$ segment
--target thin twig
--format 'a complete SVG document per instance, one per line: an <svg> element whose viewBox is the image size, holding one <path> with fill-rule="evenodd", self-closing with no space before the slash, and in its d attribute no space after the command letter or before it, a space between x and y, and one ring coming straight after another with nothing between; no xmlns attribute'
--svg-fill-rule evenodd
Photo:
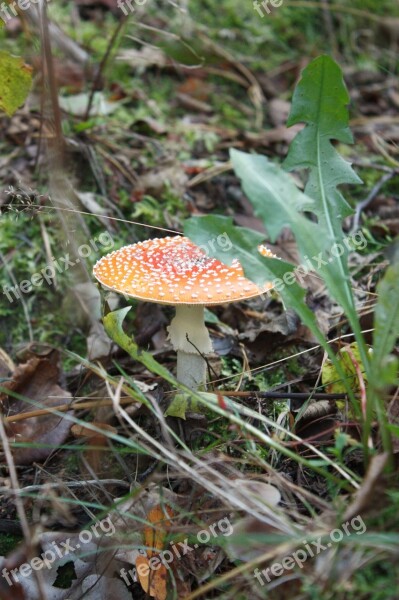
<svg viewBox="0 0 399 600"><path fill-rule="evenodd" d="M334 57L337 61L339 55L335 32L334 33L334 28L328 0L321 0L323 16L329 40L329 43Z"/></svg>
<svg viewBox="0 0 399 600"><path fill-rule="evenodd" d="M255 368L244 371L245 374L249 374L260 373L269 369L277 365L285 362L293 358L306 354L315 350L320 350L322 345L318 344L306 349L292 354L288 356L269 363ZM338 341L348 338L354 337L354 333L350 333L341 335L334 338L326 341L328 344L332 344ZM228 381L236 378L242 375L239 373L208 382L211 384L219 383L223 381ZM362 334L374 332L374 328L362 330Z"/></svg>
<svg viewBox="0 0 399 600"><path fill-rule="evenodd" d="M128 15L124 15L121 19L117 25L108 44L107 48L99 66L98 70L94 79L91 90L88 103L83 121L87 121L89 117L92 104L94 99L94 95L100 81L100 79L108 60L113 47L119 35L119 34L128 18Z"/></svg>
<svg viewBox="0 0 399 600"><path fill-rule="evenodd" d="M347 399L347 394L343 393L338 394L303 392L266 392L250 391L246 392L240 391L235 392L233 391L223 391L218 390L217 393L226 396L239 397L246 398L255 396L259 398L272 399L292 399L305 400L309 399L320 400L343 400Z"/></svg>

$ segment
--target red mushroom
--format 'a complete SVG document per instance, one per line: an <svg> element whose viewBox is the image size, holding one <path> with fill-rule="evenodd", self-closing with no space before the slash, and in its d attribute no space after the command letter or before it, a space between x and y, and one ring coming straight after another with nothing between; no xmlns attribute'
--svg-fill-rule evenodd
<svg viewBox="0 0 399 600"><path fill-rule="evenodd" d="M185 237L178 236L149 240L124 247L109 254L99 260L94 267L93 272L97 280L105 287L116 292L138 299L168 305L175 305L176 315L168 328L169 337L177 354L177 379L191 389L195 389L206 384L206 362L203 356L212 351L212 343L204 321L204 307L248 299L262 294L272 287L268 282L261 288L245 278L242 268L236 259L229 267L216 259L208 257L204 251ZM263 246L258 249L264 255L275 256Z"/></svg>

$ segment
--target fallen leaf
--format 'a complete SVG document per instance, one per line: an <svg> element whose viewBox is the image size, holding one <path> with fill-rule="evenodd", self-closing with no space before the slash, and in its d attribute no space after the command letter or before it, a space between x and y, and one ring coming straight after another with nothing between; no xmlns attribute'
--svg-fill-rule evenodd
<svg viewBox="0 0 399 600"><path fill-rule="evenodd" d="M166 600L167 594L167 587L166 587L168 575L165 565L160 562L155 569L151 564L151 559L158 557L159 553L153 550L161 551L164 548L167 531L171 526L173 522L167 517L173 517L174 513L171 508L166 505L157 505L150 510L147 516L147 520L152 524L144 527L144 541L147 548L146 552L146 556L139 555L136 560L136 567L139 580L145 592L159 600Z"/></svg>
<svg viewBox="0 0 399 600"><path fill-rule="evenodd" d="M324 446L334 445L334 435L335 429L340 426L336 416L337 409L335 403L326 400L315 402L310 404L300 418L295 424L295 432L300 438L310 441L314 446L326 445ZM312 456L314 452L302 444L297 445L297 452L304 456Z"/></svg>
<svg viewBox="0 0 399 600"><path fill-rule="evenodd" d="M351 353L360 366L364 379L367 383L367 377L364 371L364 366L362 365L358 347L356 342L349 345L346 345L341 348L337 354L337 357L344 372L347 378L351 383L351 387L354 392L359 392L359 384L354 363L351 357ZM346 393L347 389L343 381L342 381L330 359L327 358L322 368L322 382L325 387L327 393Z"/></svg>
<svg viewBox="0 0 399 600"><path fill-rule="evenodd" d="M69 404L72 400L71 394L61 388L58 384L60 373L58 362L59 357L57 351L52 351L46 358L36 357L31 358L24 364L17 366L10 381L3 382L3 388L14 392L30 400L29 404L22 399L17 399L4 393L0 393L0 400L3 404L3 413L7 416L18 415L38 409L58 406L64 404ZM16 464L29 464L35 461L45 460L51 453L55 449L65 441L70 431L71 423L68 419L52 414L46 416L36 416L7 424L7 432L12 442L32 444L28 447L13 447L13 456Z"/></svg>
<svg viewBox="0 0 399 600"><path fill-rule="evenodd" d="M92 361L109 356L112 352L114 345L105 332L102 323L98 322L94 322L91 326L87 339L87 354L88 360Z"/></svg>
<svg viewBox="0 0 399 600"><path fill-rule="evenodd" d="M131 600L132 596L124 583L119 578L112 576L119 572L124 564L115 559L112 538L107 538L106 534L99 537L93 536L93 539L82 544L79 534L72 534L68 532L56 532L52 531L39 534L40 545L50 561L50 568L43 568L41 572L46 593L47 600L70 600L84 597L87 600L107 600L116 598L120 600ZM20 585L15 584L12 588L13 592L11 596L4 595L0 586L0 598L6 600L42 600L43 596L39 590L34 570L27 576L19 577ZM66 587L57 586L58 569L73 561L74 576ZM24 543L19 547L16 565L11 556L6 558L3 565L10 569L28 562L28 554L24 555ZM54 548L62 549L62 557ZM16 595L20 588L25 595ZM74 548L73 552L63 548ZM54 560L49 557L54 556Z"/></svg>
<svg viewBox="0 0 399 600"><path fill-rule="evenodd" d="M139 556L136 560L136 568L139 581L144 591L152 597L156 598L156 600L166 600L167 596L167 582L168 574L165 565L161 564L157 570L151 568L149 558L146 556Z"/></svg>
<svg viewBox="0 0 399 600"><path fill-rule="evenodd" d="M32 68L24 63L23 59L12 55L7 52L0 51L0 79L1 83L0 98L0 109L10 116L25 102L30 90L32 83Z"/></svg>
<svg viewBox="0 0 399 600"><path fill-rule="evenodd" d="M172 523L168 517L173 517L174 513L172 509L166 505L157 505L150 510L147 516L147 520L152 524L144 527L144 540L147 547L151 549L162 550L164 546L167 530L171 527ZM147 554L149 551L151 556L153 550L147 550Z"/></svg>

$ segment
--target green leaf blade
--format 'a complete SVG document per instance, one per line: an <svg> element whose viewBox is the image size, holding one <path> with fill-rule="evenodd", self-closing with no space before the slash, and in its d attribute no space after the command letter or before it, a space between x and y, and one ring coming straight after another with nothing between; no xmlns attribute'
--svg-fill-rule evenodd
<svg viewBox="0 0 399 600"><path fill-rule="evenodd" d="M283 165L288 171L305 168L310 170L309 179L304 193L316 200L315 210L320 222L325 224L331 240L338 240L342 235L341 220L354 212L336 187L342 184L356 184L362 182L348 162L344 160L330 142L336 140L345 143L353 143L353 138L349 126L349 117L347 108L350 98L343 79L341 69L329 56L320 56L305 69L294 93L291 113L287 125L291 126L300 123L305 123L305 127L296 137L292 143L287 157Z"/></svg>
<svg viewBox="0 0 399 600"><path fill-rule="evenodd" d="M175 379L168 370L155 360L149 352L141 351L133 338L129 337L123 330L123 322L127 314L131 308L130 306L111 312L104 316L103 320L104 328L109 337L122 348L134 359L146 366L152 372L158 375L173 385L175 383Z"/></svg>

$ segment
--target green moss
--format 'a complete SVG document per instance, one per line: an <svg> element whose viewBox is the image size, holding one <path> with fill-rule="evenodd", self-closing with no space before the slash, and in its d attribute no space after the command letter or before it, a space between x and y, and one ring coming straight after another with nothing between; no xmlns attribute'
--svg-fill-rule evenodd
<svg viewBox="0 0 399 600"><path fill-rule="evenodd" d="M76 572L74 567L74 563L72 560L57 568L57 577L53 585L58 588L64 589L68 589L73 585L73 581L77 579Z"/></svg>
<svg viewBox="0 0 399 600"><path fill-rule="evenodd" d="M0 533L0 556L6 556L12 552L19 544L22 540L22 537L15 535L3 533Z"/></svg>

